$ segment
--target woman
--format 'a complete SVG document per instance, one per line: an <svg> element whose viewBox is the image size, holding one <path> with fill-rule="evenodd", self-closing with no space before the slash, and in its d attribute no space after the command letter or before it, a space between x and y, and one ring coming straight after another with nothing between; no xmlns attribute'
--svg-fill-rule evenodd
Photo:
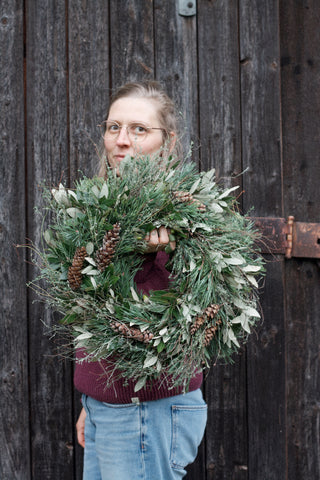
<svg viewBox="0 0 320 480"><path fill-rule="evenodd" d="M190 381L188 393L182 395L182 388L170 389L168 383L163 378L146 385L144 389L134 393L134 382L117 377L110 387L107 380L114 371L112 361L93 362L77 361L75 373L75 386L82 394L83 407L77 423L77 432L78 442L85 448L84 457L84 480L134 480L138 479L153 480L182 479L186 473L184 467L194 460L205 429L207 410L200 388L202 381L202 374L198 373ZM149 154L167 155L177 148L177 132L176 117L173 103L157 83L153 82L130 83L120 88L112 98L105 124L104 141L105 156L110 166L118 171L119 165L126 155ZM164 267L168 257L164 250L169 243L169 233L164 226L157 230L153 230L146 240L149 252L145 257L142 268L135 277L137 288L146 295L150 290L167 289L169 282L169 274ZM106 170L104 161L100 173L105 176ZM171 249L176 246L171 242ZM78 356L84 358L80 351Z"/></svg>

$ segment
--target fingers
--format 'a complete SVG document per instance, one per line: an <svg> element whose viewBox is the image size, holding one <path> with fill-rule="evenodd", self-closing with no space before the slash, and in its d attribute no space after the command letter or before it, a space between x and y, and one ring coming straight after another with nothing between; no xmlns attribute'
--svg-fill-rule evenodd
<svg viewBox="0 0 320 480"><path fill-rule="evenodd" d="M153 230L150 234L150 238L149 243L152 246L159 246L159 248L164 245L164 246L168 244L169 242L169 237L167 229L163 226L162 226L157 230L158 229Z"/></svg>
<svg viewBox="0 0 320 480"><path fill-rule="evenodd" d="M165 250L168 245L170 245L171 251L175 249L176 244L174 241L170 241L169 234L170 236L170 230L163 226L162 225L159 229L155 229L150 232L145 238L148 245L148 251L151 252L162 250Z"/></svg>
<svg viewBox="0 0 320 480"><path fill-rule="evenodd" d="M172 252L173 251L174 251L176 247L176 242L174 241L170 241L169 244Z"/></svg>
<svg viewBox="0 0 320 480"><path fill-rule="evenodd" d="M151 231L149 235L149 238L147 238L148 245L151 247L156 247L160 243L159 238L158 230L156 229L155 229Z"/></svg>
<svg viewBox="0 0 320 480"><path fill-rule="evenodd" d="M86 413L84 409L85 408L82 408L78 420L76 424L77 436L77 440L80 445L84 448L85 446L85 435L84 437L85 423Z"/></svg>
<svg viewBox="0 0 320 480"><path fill-rule="evenodd" d="M159 235L158 233L159 243L161 245L168 245L169 241L169 233L170 233L169 229L168 229L163 226L162 225L159 229Z"/></svg>

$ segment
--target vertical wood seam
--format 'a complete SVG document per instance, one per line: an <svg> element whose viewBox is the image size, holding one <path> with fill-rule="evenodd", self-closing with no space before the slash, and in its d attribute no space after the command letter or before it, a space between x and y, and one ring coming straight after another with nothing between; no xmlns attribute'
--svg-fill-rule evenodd
<svg viewBox="0 0 320 480"><path fill-rule="evenodd" d="M27 113L27 0L23 0L23 25L24 59L23 76L24 92L23 96L24 106L24 156L25 172L24 193L25 207L24 205L25 219L25 229L26 239L29 238L29 219L28 212L29 208L28 181L28 147L27 134L28 130ZM25 297L26 295L26 322L27 344L27 349L26 356L27 362L26 371L28 375L27 386L28 397L27 401L28 415L28 432L29 442L28 446L29 452L29 478L32 478L33 450L32 452L32 427L31 406L30 361L30 330L29 332L30 300L29 289L26 287ZM28 248L26 248L25 258L26 264L26 280L29 281L30 273L29 263L30 259L30 252Z"/></svg>
<svg viewBox="0 0 320 480"><path fill-rule="evenodd" d="M196 16L196 45L197 67L196 71L197 75L197 101L198 99L197 106L197 143L198 143L197 147L199 152L198 157L198 170L201 171L200 164L201 166L201 149L199 148L200 138L200 80L199 82L200 76L199 51L199 16L197 11Z"/></svg>
<svg viewBox="0 0 320 480"><path fill-rule="evenodd" d="M200 115L200 74L199 51L199 15L197 11L196 15L196 19L195 23L196 27L196 33L195 37L196 43L196 50L197 64L196 68L197 80L197 135L198 161L197 163L198 171L201 171L201 148L199 148L200 140L200 122L201 124ZM207 430L206 428L203 440L204 447L202 450L203 462L204 460L203 470L205 479L209 478L208 477L207 467L208 461L208 449ZM205 400L207 395L206 386L206 375L203 375L203 383L202 385L203 397Z"/></svg>
<svg viewBox="0 0 320 480"><path fill-rule="evenodd" d="M66 61L65 65L66 69L66 118L67 122L66 129L67 133L66 137L67 145L67 162L68 168L67 179L69 187L71 187L71 124L70 101L70 59L69 36L69 1L65 0L65 53ZM75 423L75 415L74 400L71 403L71 413L70 411L72 430L71 435L73 448L72 463L73 477L76 478L76 446ZM72 400L74 396L73 379L73 370L71 370L71 375L69 375L69 381L71 394Z"/></svg>
<svg viewBox="0 0 320 480"><path fill-rule="evenodd" d="M238 122L239 120L240 150L240 173L242 173L244 168L243 163L243 139L242 116L242 84L241 61L241 39L240 10L240 0L237 0L237 17L238 61L238 75L239 89L238 87L239 97L238 99L239 103L239 115ZM248 360L247 349L245 349L245 392L245 406L246 404L245 413L246 416L244 424L246 425L246 464L249 468L249 457L250 453L249 436L249 426L248 403L249 390L248 373ZM243 211L243 196L241 196L241 206ZM250 476L250 471L248 471L247 478L251 477ZM241 179L241 184L243 188L243 183Z"/></svg>
<svg viewBox="0 0 320 480"><path fill-rule="evenodd" d="M287 304L286 293L287 289L286 276L286 265L285 260L282 260L282 270L283 298L283 308L284 330L284 374L285 380L284 403L284 423L283 427L285 431L284 435L285 439L285 480L288 480L288 441L287 434L288 436L287 421L287 384L288 378L287 345L286 339L287 323ZM281 59L281 29L280 6L280 0L277 1L278 17L278 64L279 72L278 76L279 88L279 143L280 172L281 178L281 208L282 214L284 217L284 179L283 156L283 124L282 101L282 82Z"/></svg>
<svg viewBox="0 0 320 480"><path fill-rule="evenodd" d="M240 19L240 0L238 0L237 3L237 20L238 26L237 24L238 44L238 72L239 84L239 118L240 140L240 157L241 172L243 172L243 139L242 116L242 92L241 69L241 41L240 36L241 38Z"/></svg>
<svg viewBox="0 0 320 480"><path fill-rule="evenodd" d="M152 4L153 8L152 10L153 14L152 16L153 20L153 73L154 71L153 76L155 80L157 77L157 73L156 64L157 66L156 57L156 27L155 29L156 16L155 9L156 11L155 4L155 0L152 0Z"/></svg>
<svg viewBox="0 0 320 480"><path fill-rule="evenodd" d="M109 91L108 108L109 110L110 101L113 90L112 73L112 56L111 35L111 1L112 0L108 1L108 51L109 71Z"/></svg>
<svg viewBox="0 0 320 480"><path fill-rule="evenodd" d="M69 24L68 26L69 20L69 4L68 0L65 0L65 46L66 66L65 64L66 70L66 115L67 123L66 127L67 135L67 156L68 172L67 176L68 182L69 187L71 187L71 166L70 155L71 147L70 142L71 138L70 129L70 96L69 73Z"/></svg>

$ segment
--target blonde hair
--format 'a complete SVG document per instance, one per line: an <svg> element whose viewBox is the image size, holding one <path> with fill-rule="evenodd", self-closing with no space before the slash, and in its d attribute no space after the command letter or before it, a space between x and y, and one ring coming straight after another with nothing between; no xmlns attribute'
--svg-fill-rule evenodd
<svg viewBox="0 0 320 480"><path fill-rule="evenodd" d="M112 96L110 102L108 111L105 120L107 120L111 106L118 100L122 98L129 97L149 99L153 101L157 104L157 113L160 125L164 130L163 133L163 143L167 145L167 150L172 154L178 154L179 146L179 142L177 141L178 133L178 123L176 111L174 103L157 81L146 81L134 82L128 83L120 87ZM101 165L100 167L99 176L105 176L106 172L106 154L103 141L99 150L100 152ZM174 143L173 149L171 144L172 138L171 133L175 134Z"/></svg>

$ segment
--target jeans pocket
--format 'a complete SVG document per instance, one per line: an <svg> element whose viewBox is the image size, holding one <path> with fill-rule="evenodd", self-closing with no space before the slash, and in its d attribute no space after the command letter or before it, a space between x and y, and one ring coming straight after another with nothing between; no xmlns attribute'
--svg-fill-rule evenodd
<svg viewBox="0 0 320 480"><path fill-rule="evenodd" d="M117 409L119 410L124 409L133 408L133 409L137 407L137 404L133 403L125 404L112 404L105 402L101 402L104 406L109 408L112 409Z"/></svg>
<svg viewBox="0 0 320 480"><path fill-rule="evenodd" d="M207 405L190 406L172 406L172 437L170 463L171 467L175 469L182 469L187 465L193 462L196 457L198 448L200 444L204 434L207 418Z"/></svg>

